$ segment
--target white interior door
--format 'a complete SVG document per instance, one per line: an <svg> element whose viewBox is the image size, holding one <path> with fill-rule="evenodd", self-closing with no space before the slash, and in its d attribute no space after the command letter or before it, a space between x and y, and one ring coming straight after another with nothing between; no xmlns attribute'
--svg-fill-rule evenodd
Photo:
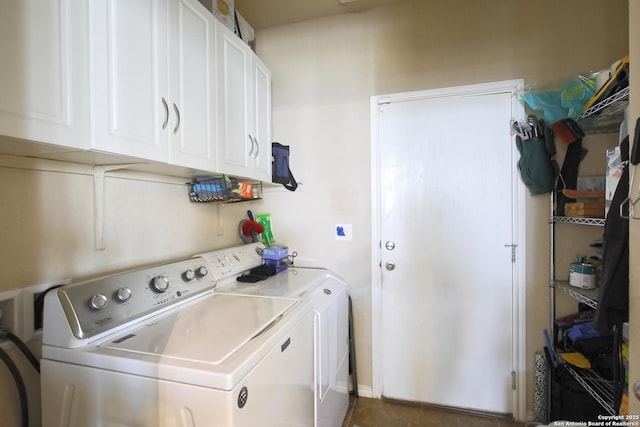
<svg viewBox="0 0 640 427"><path fill-rule="evenodd" d="M509 131L513 100L512 92L460 92L449 95L440 90L420 92L406 99L379 104L378 141L380 268L380 310L382 397L501 413L513 413L512 373L514 369L514 265L512 259L513 230L514 224L512 138Z"/></svg>

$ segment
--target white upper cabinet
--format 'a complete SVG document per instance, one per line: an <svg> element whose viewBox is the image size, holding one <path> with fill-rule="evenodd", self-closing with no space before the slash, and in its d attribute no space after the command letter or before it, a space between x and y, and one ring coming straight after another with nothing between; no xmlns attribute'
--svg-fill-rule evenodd
<svg viewBox="0 0 640 427"><path fill-rule="evenodd" d="M168 146L169 130L173 126L171 101L169 95L168 63L169 59L167 18L168 8L167 0L92 0L92 43L94 98L93 102L94 130L93 149L159 161L168 161Z"/></svg>
<svg viewBox="0 0 640 427"><path fill-rule="evenodd" d="M267 68L244 42L219 21L197 0L0 0L0 53L4 66L0 68L0 152L9 152L18 144L22 155L36 154L80 149L125 156L175 165L201 172L221 173L265 181L271 181L271 75ZM21 140L41 142L46 144L30 144Z"/></svg>
<svg viewBox="0 0 640 427"><path fill-rule="evenodd" d="M0 5L0 55L3 64L0 68L0 135L15 137L73 148L89 148L89 95L87 13L87 3L68 0L1 0Z"/></svg>
<svg viewBox="0 0 640 427"><path fill-rule="evenodd" d="M270 72L245 43L223 25L218 25L219 67L219 93L220 117L218 145L218 157L217 170L222 173L271 182L271 79Z"/></svg>
<svg viewBox="0 0 640 427"><path fill-rule="evenodd" d="M170 163L179 165L208 170L215 170L215 148L217 133L217 120L216 95L217 87L215 18L198 1L178 0L172 7L176 9L169 15L173 22L170 26L170 42L173 59L170 66L171 108L179 113L179 124L170 130L171 140Z"/></svg>
<svg viewBox="0 0 640 427"><path fill-rule="evenodd" d="M253 143L250 133L250 124L253 111L250 106L252 56L250 48L234 34L222 25L218 25L219 56L219 98L221 110L220 136L218 142L218 170L226 174L245 176L250 168L250 154Z"/></svg>
<svg viewBox="0 0 640 427"><path fill-rule="evenodd" d="M93 48L95 85L94 113L95 125L93 148L103 151L185 166L212 170L214 165L215 129L216 120L215 101L215 18L195 0L95 0L92 25L94 40Z"/></svg>
<svg viewBox="0 0 640 427"><path fill-rule="evenodd" d="M271 146L272 142L271 91L271 75L268 69L257 56L253 55L253 86L254 128L253 133L255 145L253 156L253 162L254 172L252 177L259 180L271 182L272 178L271 170L272 164L272 153Z"/></svg>

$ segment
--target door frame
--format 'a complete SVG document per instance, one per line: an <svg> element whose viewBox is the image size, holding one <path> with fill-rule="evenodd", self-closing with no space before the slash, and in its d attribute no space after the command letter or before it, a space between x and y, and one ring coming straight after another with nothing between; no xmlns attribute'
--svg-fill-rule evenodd
<svg viewBox="0 0 640 427"><path fill-rule="evenodd" d="M522 120L525 114L524 107L517 99L517 95L524 91L524 79L510 80L470 85L370 96L370 126L371 148L370 152L371 170L371 237L372 327L372 396L382 398L382 344L381 261L382 253L381 242L380 191L379 124L380 126L379 105L386 103L408 101L427 98L440 98L456 96L488 95L498 93L512 93L512 120ZM514 321L512 328L513 339L512 356L512 368L515 373L516 387L512 395L513 417L523 421L526 417L526 394L527 388L526 373L526 243L526 188L519 177L517 169L517 150L512 148L513 242L516 246L516 261L513 267L512 317ZM512 135L513 147L516 141ZM510 123L506 123L505 127L510 127Z"/></svg>

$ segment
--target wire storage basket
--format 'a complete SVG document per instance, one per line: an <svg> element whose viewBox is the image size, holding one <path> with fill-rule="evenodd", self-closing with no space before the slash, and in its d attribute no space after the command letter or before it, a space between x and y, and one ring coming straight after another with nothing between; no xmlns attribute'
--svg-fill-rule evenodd
<svg viewBox="0 0 640 427"><path fill-rule="evenodd" d="M192 202L205 203L232 203L244 201L256 200L261 198L262 190L262 182L239 181L238 179L224 175L211 177L198 177L188 184L189 193L189 197Z"/></svg>

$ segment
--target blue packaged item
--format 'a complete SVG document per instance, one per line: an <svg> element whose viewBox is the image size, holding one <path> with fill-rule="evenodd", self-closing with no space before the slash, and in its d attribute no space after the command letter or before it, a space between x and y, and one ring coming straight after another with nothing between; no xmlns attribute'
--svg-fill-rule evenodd
<svg viewBox="0 0 640 427"><path fill-rule="evenodd" d="M583 76L578 76L577 78L569 82L560 90L550 91L539 93L528 92L520 97L532 110L543 112L545 121L552 123L568 118L576 119L583 111L585 105L591 98L595 91L595 79L591 79Z"/></svg>
<svg viewBox="0 0 640 427"><path fill-rule="evenodd" d="M595 338L603 336L593 328L593 322L585 322L587 323L576 324L569 330L568 335L570 339L574 342L586 339Z"/></svg>
<svg viewBox="0 0 640 427"><path fill-rule="evenodd" d="M275 268L277 273L288 269L288 247L280 245L274 245L263 249L262 254L263 261L263 265Z"/></svg>

